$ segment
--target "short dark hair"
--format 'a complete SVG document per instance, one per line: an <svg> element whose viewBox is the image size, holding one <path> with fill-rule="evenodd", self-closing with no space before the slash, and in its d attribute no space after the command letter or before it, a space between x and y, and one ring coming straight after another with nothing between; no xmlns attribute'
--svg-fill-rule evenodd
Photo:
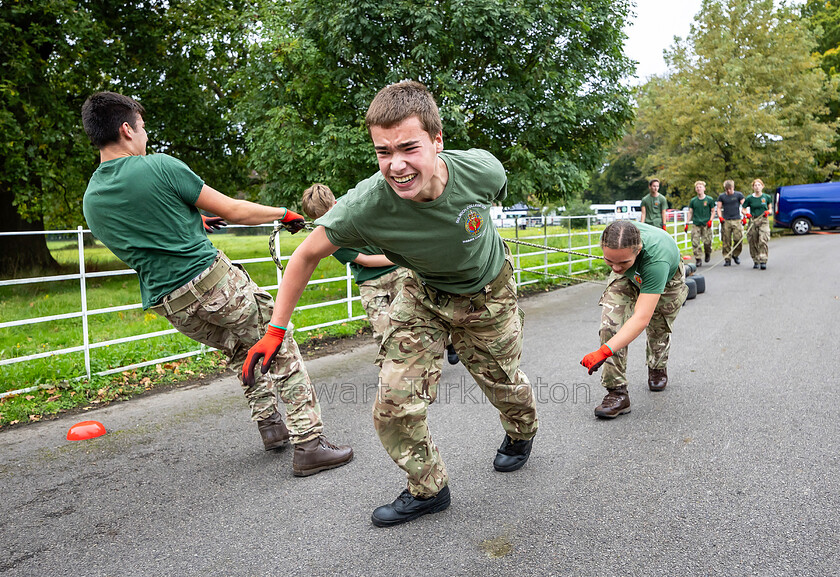
<svg viewBox="0 0 840 577"><path fill-rule="evenodd" d="M82 120L85 131L94 146L101 149L108 145L119 141L119 130L121 125L126 122L135 130L137 118L142 118L145 113L144 107L132 98L113 92L99 92L88 97L82 108Z"/></svg>
<svg viewBox="0 0 840 577"><path fill-rule="evenodd" d="M422 127L433 140L442 130L442 124L438 108L433 96L423 84L415 81L403 81L385 87L377 93L370 105L366 115L365 122L368 132L374 126L390 128L412 116L418 116Z"/></svg>
<svg viewBox="0 0 840 577"><path fill-rule="evenodd" d="M639 229L629 220L616 220L607 225L603 231L600 244L604 247L612 249L639 248L643 245Z"/></svg>
<svg viewBox="0 0 840 577"><path fill-rule="evenodd" d="M648 186L650 186L655 182L661 184L660 180L655 178L649 181Z"/></svg>

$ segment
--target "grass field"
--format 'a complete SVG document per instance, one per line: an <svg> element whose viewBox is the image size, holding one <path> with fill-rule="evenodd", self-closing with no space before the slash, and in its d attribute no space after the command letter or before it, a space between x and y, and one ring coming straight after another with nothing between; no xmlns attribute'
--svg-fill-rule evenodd
<svg viewBox="0 0 840 577"><path fill-rule="evenodd" d="M147 389L217 372L224 368L224 358L216 352L106 376L78 379L86 374L83 352L76 352L0 366L0 393L40 385L46 389L1 399L0 404L0 426L38 418L75 407L91 406L134 395ZM81 293L79 280L0 287L0 323L81 311ZM84 343L82 318L74 318L0 329L0 360L80 346ZM93 374L151 360L195 351L200 347L193 341L177 333L91 349L90 366ZM167 321L152 312L134 309L89 316L89 341L93 344L172 328ZM138 304L140 300L139 287L135 274L86 279L87 310ZM504 238L517 237L531 243L573 250L598 243L601 227L573 229L557 227L499 230ZM554 252L547 255L519 256L519 268L559 263L564 265L548 270L563 275L582 273L583 278L602 278L608 269L598 261L567 264L582 257ZM211 236L212 243L234 260L267 257L268 228L264 235L238 236L229 231ZM291 320L298 328L347 317L347 304L296 311ZM309 285L298 306L346 298L347 281ZM87 273L126 269L107 249L98 244L85 248L85 265ZM295 334L301 344L314 337L351 335L367 329L367 321L360 320ZM51 241L48 248L69 275L78 271L78 249L76 241ZM248 274L261 286L277 285L276 268L272 262L245 264ZM312 279L344 276L346 268L333 258L322 260ZM533 290L571 281L522 272L520 282L534 282ZM306 233L292 235L280 233L280 254L287 256L303 241ZM525 255L540 249L509 244L514 255ZM358 300L353 305L353 315L364 315ZM358 288L352 284L353 295L358 296ZM593 247L592 254L599 256L600 250Z"/></svg>

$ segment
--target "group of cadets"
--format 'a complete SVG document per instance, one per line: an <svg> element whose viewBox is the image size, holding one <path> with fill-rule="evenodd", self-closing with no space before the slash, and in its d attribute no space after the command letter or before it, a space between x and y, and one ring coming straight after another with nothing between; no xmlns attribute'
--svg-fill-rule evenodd
<svg viewBox="0 0 840 577"><path fill-rule="evenodd" d="M706 182L697 180L694 185L696 196L689 201L687 221L684 229L687 234L690 230L694 258L697 268L710 261L713 240L712 225L715 218L719 218L724 266L739 265L745 224L750 223L747 229L747 236L753 268L766 270L770 235L769 216L772 211L772 197L763 192L765 186L762 180L757 178L751 184L753 193L746 197L735 189L734 180L726 180L723 184L724 191L715 201L706 195ZM666 229L666 211L668 207L668 200L658 192L660 183L656 178L649 182L650 193L644 196L641 202L641 218L644 223Z"/></svg>
<svg viewBox="0 0 840 577"><path fill-rule="evenodd" d="M429 431L427 407L435 401L445 352L451 363L462 362L498 413L504 437L492 460L495 471L508 474L526 465L539 427L535 398L528 378L520 368L524 314L519 306L510 251L491 222L490 207L507 196L507 175L499 160L485 150L445 151L441 120L434 98L420 82L404 81L383 88L370 104L365 122L380 169L336 201L328 187L316 184L305 192L302 205L317 225L291 256L275 301L209 241L206 233L226 222L256 225L278 219L292 235L304 227L303 217L292 211L229 198L208 186L183 163L162 153L147 157L143 107L131 98L111 92L93 94L82 107L83 125L102 160L84 195L83 210L92 233L138 273L144 307L166 317L181 333L224 352L237 372L266 451L293 444L293 474L303 477L346 464L354 457L350 446L333 444L324 435L320 407L293 336L291 315L318 262L331 255L351 265L379 345L380 385L373 408L374 427L385 450L406 477L406 486L395 500L372 511L372 524L384 528L447 509L451 498L445 462ZM602 382L608 393L594 414L607 419L631 412L626 375L626 348L646 330L650 390L662 391L668 383L667 366L672 325L687 295L683 262L673 238L663 229L667 203L654 180L641 209L651 224L619 220L605 227L601 240L604 258L613 271L601 299L600 347L580 360L591 374L603 365ZM692 221L706 245L707 262L711 245L706 236L715 208L705 200L703 183L697 183L698 199L691 201ZM769 203L754 184L755 200L737 202L751 210L754 221L766 224ZM722 194L717 207L723 221L735 214ZM756 244L758 263L766 262L766 239L760 235ZM199 208L220 218L202 217Z"/></svg>

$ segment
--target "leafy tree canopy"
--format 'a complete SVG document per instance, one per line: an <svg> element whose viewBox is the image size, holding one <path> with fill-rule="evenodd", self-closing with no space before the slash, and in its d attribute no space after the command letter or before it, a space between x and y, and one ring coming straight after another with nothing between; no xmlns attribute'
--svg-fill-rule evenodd
<svg viewBox="0 0 840 577"><path fill-rule="evenodd" d="M678 40L665 57L674 72L667 77L655 78L645 85L639 104L640 129L661 141L645 162L647 174L656 174L682 191L681 199L684 203L693 193L694 180L706 180L709 192L720 189L724 179L733 178L737 187L746 188L753 178L760 177L769 185L821 180L827 172L817 166L817 157L832 148L835 125L819 122L831 93L837 86L828 82L812 53L815 43L812 35L802 21L786 6L775 9L772 0L703 0L701 10L686 40Z"/></svg>
<svg viewBox="0 0 840 577"><path fill-rule="evenodd" d="M430 0L426 2L395 0L386 3L367 0L295 0L267 5L247 69L238 78L248 89L237 109L248 129L247 138L251 164L264 180L264 199L275 204L296 202L304 188L316 180L328 184L339 195L376 170L375 157L363 124L364 114L375 93L385 85L408 78L426 83L438 101L444 124L444 144L451 149L476 147L491 150L507 167L512 202L533 193L544 199L561 197L584 186L589 172L601 163L603 147L617 138L631 115L628 90L618 82L632 71L632 63L622 54L623 28L630 6L629 0L584 0L572 4L560 1Z"/></svg>

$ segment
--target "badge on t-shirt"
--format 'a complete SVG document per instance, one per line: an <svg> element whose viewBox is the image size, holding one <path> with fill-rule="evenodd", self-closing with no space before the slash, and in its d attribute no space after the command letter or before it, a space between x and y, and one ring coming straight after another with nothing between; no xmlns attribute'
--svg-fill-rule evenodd
<svg viewBox="0 0 840 577"><path fill-rule="evenodd" d="M466 215L465 224L465 228L468 233L472 236L476 236L479 232L481 228L483 222L481 217L476 211L472 210Z"/></svg>
<svg viewBox="0 0 840 577"><path fill-rule="evenodd" d="M634 274L634 280L637 284L641 286L642 282L642 278L640 274L637 272L635 273Z"/></svg>
<svg viewBox="0 0 840 577"><path fill-rule="evenodd" d="M471 242L482 236L486 232L487 228L485 224L485 220L477 210L488 208L481 204L471 204L461 211L456 219L456 223L461 222L462 218L464 223L464 228L467 234L468 238L461 242L465 243Z"/></svg>

